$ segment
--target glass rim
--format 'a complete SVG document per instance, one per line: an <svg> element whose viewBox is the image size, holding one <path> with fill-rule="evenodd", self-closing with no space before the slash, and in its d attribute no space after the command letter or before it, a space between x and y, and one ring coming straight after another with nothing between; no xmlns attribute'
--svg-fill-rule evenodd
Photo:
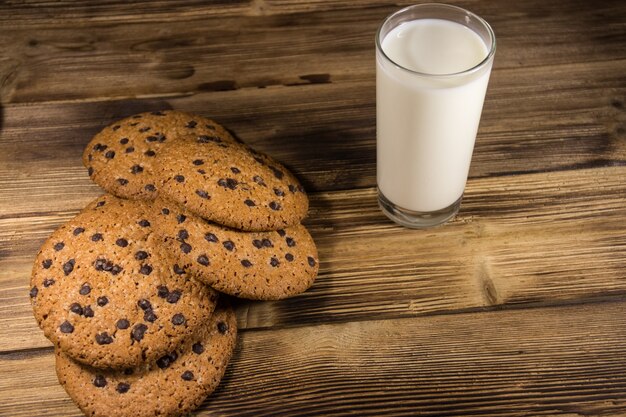
<svg viewBox="0 0 626 417"><path fill-rule="evenodd" d="M377 49L387 61L399 68L409 73L425 77L434 77L441 78L459 76L470 74L478 71L488 64L487 63L493 59L496 49L496 39L494 31L486 20L474 13L457 6L439 3L424 3L415 5L408 6L396 11L385 18L380 25L376 33L376 45ZM383 27L389 20L398 15L406 12L411 9L422 8L428 6L433 6L451 9L473 17L483 25L487 30L491 43L491 47L485 58L477 64L472 67L462 71L452 73L438 74L434 74L422 72L410 69L397 63L388 56L383 50L380 37ZM473 31L470 27L469 29Z"/></svg>

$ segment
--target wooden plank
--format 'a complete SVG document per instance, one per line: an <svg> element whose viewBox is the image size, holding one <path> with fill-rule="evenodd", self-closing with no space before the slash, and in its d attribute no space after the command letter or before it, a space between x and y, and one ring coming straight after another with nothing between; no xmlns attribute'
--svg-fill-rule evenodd
<svg viewBox="0 0 626 417"><path fill-rule="evenodd" d="M0 40L3 55L0 61L0 99L5 103L57 100L177 95L197 91L226 90L319 82L336 82L374 79L374 34L383 18L399 6L388 4L380 7L375 1L370 8L338 7L334 4L294 7L292 2L274 14L275 4L259 1L243 4L198 7L194 4L165 7L159 2L153 6L143 3L131 12L123 1L92 8L83 4L50 6L47 13L29 6L16 6L15 18L11 6L5 6L3 15L7 17ZM494 75L499 69L560 65L571 62L574 54L581 64L626 58L626 43L623 36L626 11L617 2L605 1L590 3L585 1L551 2L533 0L516 5L515 10L503 2L459 2L483 15L494 27L500 45L495 63ZM249 14L243 16L241 7L248 8ZM275 51L270 59L267 51Z"/></svg>
<svg viewBox="0 0 626 417"><path fill-rule="evenodd" d="M626 167L610 168L521 175L470 180L461 212L451 224L432 230L414 231L401 228L386 220L376 205L375 192L371 189L316 194L312 196L311 214L306 223L317 242L320 255L320 275L312 289L298 297L278 302L241 302L237 308L241 328L271 328L328 322L413 316L465 310L503 308L525 305L580 302L601 298L626 296L626 282L623 271L626 249ZM0 220L0 289L0 326L9 337L0 338L0 351L48 346L32 318L28 298L28 284L32 261L39 246L54 228L75 212L67 212Z"/></svg>
<svg viewBox="0 0 626 417"><path fill-rule="evenodd" d="M579 306L461 314L380 321L356 322L267 331L242 331L236 352L219 389L201 408L198 416L221 415L252 415L259 416L284 415L404 415L447 416L470 415L509 416L604 416L626 414L626 338L626 301ZM0 415L23 416L78 416L79 412L56 381L51 349L7 353L0 356L0 375L11 375L11 379L0 379Z"/></svg>
<svg viewBox="0 0 626 417"><path fill-rule="evenodd" d="M0 138L0 208L4 216L30 211L39 205L43 195L68 195L68 203L75 203L72 194L84 189L93 190L80 161L83 148L93 134L116 119L138 112L172 107L211 116L231 129L244 141L286 163L302 180L309 191L327 191L375 186L375 126L374 83L365 81L350 82L209 93L166 99L53 103L6 106ZM625 59L584 65L576 64L559 66L547 72L544 68L503 70L492 77L493 87L487 98L469 177L498 176L521 172L541 172L576 168L626 165L626 114L623 103L626 92L626 80L622 69L626 63ZM53 211L78 207L60 200L51 202ZM585 88L571 88L572 80L586 80ZM552 85L552 90L546 92L545 85Z"/></svg>

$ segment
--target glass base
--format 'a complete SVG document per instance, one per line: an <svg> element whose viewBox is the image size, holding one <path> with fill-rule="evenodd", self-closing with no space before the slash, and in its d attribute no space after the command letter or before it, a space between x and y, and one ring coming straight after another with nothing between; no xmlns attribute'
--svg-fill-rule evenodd
<svg viewBox="0 0 626 417"><path fill-rule="evenodd" d="M451 205L443 209L431 212L419 212L401 208L397 206L386 198L379 189L378 192L378 200L380 208L387 217L399 225L410 228L419 229L429 228L440 225L452 219L458 212L461 204L462 196Z"/></svg>

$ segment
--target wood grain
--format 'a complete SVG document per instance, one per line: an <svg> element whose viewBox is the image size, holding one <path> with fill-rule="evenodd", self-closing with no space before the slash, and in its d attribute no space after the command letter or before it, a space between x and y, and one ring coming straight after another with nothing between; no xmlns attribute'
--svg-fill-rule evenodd
<svg viewBox="0 0 626 417"><path fill-rule="evenodd" d="M244 302L238 308L240 326L244 328L273 328L323 322L366 320L371 317L392 318L465 310L500 308L523 304L574 303L601 298L626 297L626 280L622 271L626 255L626 167L521 175L473 180L469 182L460 215L450 224L437 230L413 231L398 227L387 221L377 207L373 189L314 194L310 217L306 222L318 244L321 260L319 277L311 290L301 296L278 302ZM28 283L32 260L38 248L55 227L75 212L65 212L57 215L11 219L14 235L0 234L6 244L2 249L7 258L0 259L0 286L6 289L0 296L0 325L10 337L0 339L0 351L50 345L36 329L28 298Z"/></svg>
<svg viewBox="0 0 626 417"><path fill-rule="evenodd" d="M620 0L549 2L534 0L513 3L464 0L454 3L487 18L497 34L498 48L461 214L447 226L419 232L397 227L384 217L376 205L374 31L387 14L410 2L320 0L154 1L56 1L0 2L0 246L0 416L79 416L79 412L55 380L51 347L33 320L27 293L31 264L40 244L56 228L102 191L90 182L79 160L84 146L93 134L113 120L138 112L170 108L196 112L217 119L247 143L281 160L297 174L311 194L311 211L306 223L320 247L320 276L311 290L298 297L278 302L235 302L242 338L222 386L202 408L198 415L367 415L626 416L626 320L626 8Z"/></svg>
<svg viewBox="0 0 626 417"><path fill-rule="evenodd" d="M347 80L374 80L374 33L385 16L397 9L398 5L375 2L369 7L335 7L318 2L301 7L254 1L189 8L184 3L171 7L144 2L131 12L124 2L91 8L82 3L76 4L45 5L39 14L33 6L17 7L15 17L7 10L0 43L3 53L0 66L2 75L0 96L3 103L57 100L176 95L199 91L214 91L321 82L339 82ZM571 63L572 53L582 62L590 63L625 57L624 24L626 13L617 1L594 2L593 8L585 1L549 2L534 0L521 3L512 9L505 2L457 2L486 17L497 33L499 46L494 73L503 68L528 68ZM30 12L29 19L19 19Z"/></svg>
<svg viewBox="0 0 626 417"><path fill-rule="evenodd" d="M258 149L269 153L289 166L301 179L309 191L340 190L375 186L375 125L374 86L373 82L351 82L206 93L174 98L70 103L52 103L5 106L3 127L0 133L0 207L5 215L33 210L41 199L40 193L62 195L91 186L79 162L83 147L98 130L117 119L140 111L171 108L196 112L212 117L224 124L243 140ZM470 178L583 168L626 165L626 78L622 69L626 64L626 59L586 65L564 65L547 72L540 67L532 70L514 69L492 74L493 86L487 98L470 172ZM572 80L586 80L584 89L571 87ZM22 188L40 192L23 193ZM545 85L550 85L552 90L546 91Z"/></svg>
<svg viewBox="0 0 626 417"><path fill-rule="evenodd" d="M242 331L236 354L219 389L200 409L198 416L347 415L404 415L447 416L470 415L507 416L578 416L623 415L626 411L626 349L622 341L626 335L626 302L554 308L459 314L394 320L357 322L270 331ZM0 355L0 375L12 375L11 382L0 378L0 415L23 416L79 416L78 411L56 380L52 350L44 349Z"/></svg>

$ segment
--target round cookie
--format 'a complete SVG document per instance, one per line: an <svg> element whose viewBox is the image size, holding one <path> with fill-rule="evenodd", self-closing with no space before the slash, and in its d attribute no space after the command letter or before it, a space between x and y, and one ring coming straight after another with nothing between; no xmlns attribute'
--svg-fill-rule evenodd
<svg viewBox="0 0 626 417"><path fill-rule="evenodd" d="M154 363L145 364L136 369L120 370L101 370L77 363L60 351L56 351L56 370L59 381L73 400L86 415L97 417L118 417L180 416L189 413L199 406L204 400L218 385L224 373L236 343L236 321L234 312L229 308L218 307L215 312L195 336L187 340L182 346L162 357Z"/></svg>
<svg viewBox="0 0 626 417"><path fill-rule="evenodd" d="M154 168L160 164L161 148L167 143L185 139L196 140L199 136L228 143L237 141L222 127L208 118L177 111L164 110L154 112L137 114L113 123L94 136L85 149L83 155L83 163L88 169L89 174L93 181L109 192L120 197L151 199L155 198L158 192L159 182L154 176Z"/></svg>
<svg viewBox="0 0 626 417"><path fill-rule="evenodd" d="M185 271L219 291L238 297L262 300L274 300L289 297L303 292L311 286L318 272L317 250L314 241L304 226L299 224L288 228L265 232L243 232L208 222L192 214L176 204L157 199L152 206L155 211L155 231L162 236L164 245Z"/></svg>
<svg viewBox="0 0 626 417"><path fill-rule="evenodd" d="M155 168L155 173L162 181L160 195L184 206L196 215L226 226L248 231L273 230L297 224L305 217L308 209L308 200L303 188L295 177L283 166L269 157L252 150L241 144L209 141L199 137L193 141L181 141L169 144L162 151L162 162Z"/></svg>
<svg viewBox="0 0 626 417"><path fill-rule="evenodd" d="M74 218L54 232L41 248L33 267L30 295L35 316L46 337L70 356L81 362L98 367L131 367L147 360L153 360L170 351L184 339L193 335L214 310L217 297L215 291L182 274L182 270L171 261L165 249L152 231L155 220L149 217L150 208L146 202L127 200L105 195L92 202Z"/></svg>

